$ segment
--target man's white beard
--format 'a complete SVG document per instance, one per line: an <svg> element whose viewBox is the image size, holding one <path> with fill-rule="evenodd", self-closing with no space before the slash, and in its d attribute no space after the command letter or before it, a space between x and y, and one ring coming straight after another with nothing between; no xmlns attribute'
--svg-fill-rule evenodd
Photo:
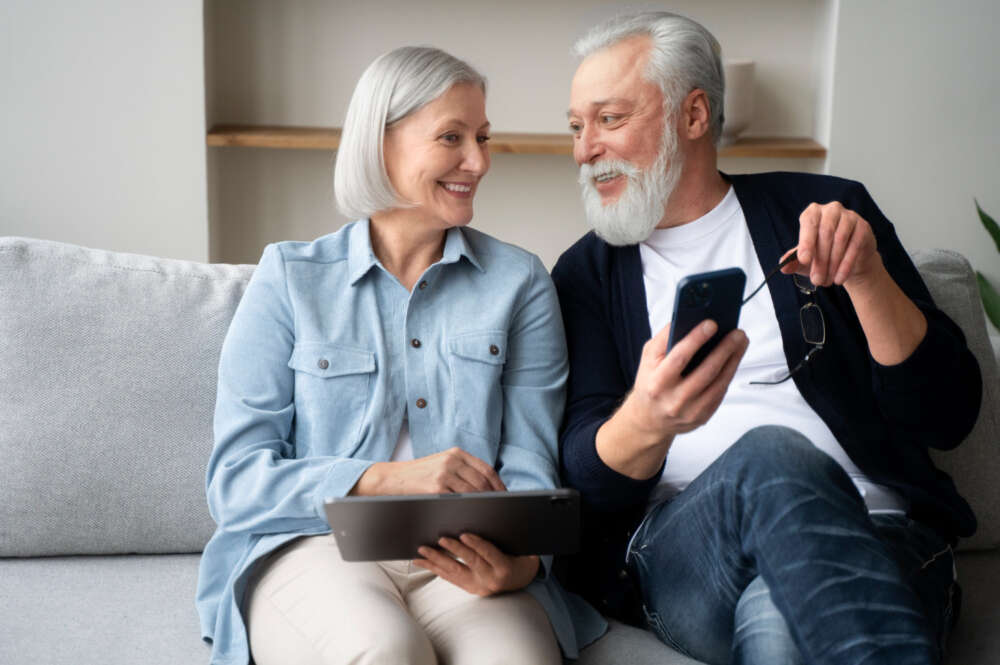
<svg viewBox="0 0 1000 665"><path fill-rule="evenodd" d="M578 180L581 186L583 202L587 219L597 235L611 245L621 246L637 244L646 240L664 217L666 205L678 182L682 171L683 161L680 156L675 135L670 123L666 123L659 153L653 164L644 171L627 162L620 160L604 160L592 165L587 163L581 165ZM616 201L604 204L594 182L595 178L605 174L623 174L627 180L624 190Z"/></svg>

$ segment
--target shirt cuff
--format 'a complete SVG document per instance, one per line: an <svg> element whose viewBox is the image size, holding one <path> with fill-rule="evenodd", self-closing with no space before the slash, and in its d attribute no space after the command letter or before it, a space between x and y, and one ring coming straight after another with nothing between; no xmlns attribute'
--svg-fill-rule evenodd
<svg viewBox="0 0 1000 665"><path fill-rule="evenodd" d="M316 490L315 501L317 514L325 520L325 512L324 505L327 499L339 498L347 495L365 472L375 462L352 458L342 458L333 462L329 471Z"/></svg>

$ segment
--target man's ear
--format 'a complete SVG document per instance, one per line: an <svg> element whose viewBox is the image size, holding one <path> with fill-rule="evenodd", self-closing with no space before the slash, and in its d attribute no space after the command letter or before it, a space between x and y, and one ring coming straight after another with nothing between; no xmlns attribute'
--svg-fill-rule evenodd
<svg viewBox="0 0 1000 665"><path fill-rule="evenodd" d="M697 140L710 132L711 120L711 110L709 100L704 90L697 88L689 93L682 103L681 125L678 129L681 135L692 141Z"/></svg>

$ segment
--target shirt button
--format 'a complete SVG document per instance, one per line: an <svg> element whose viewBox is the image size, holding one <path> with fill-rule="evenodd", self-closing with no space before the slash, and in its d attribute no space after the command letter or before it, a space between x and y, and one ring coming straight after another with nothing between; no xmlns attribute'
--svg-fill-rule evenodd
<svg viewBox="0 0 1000 665"><path fill-rule="evenodd" d="M420 348L421 346L421 342L418 338L413 338L411 341L411 346L415 348Z"/></svg>
<svg viewBox="0 0 1000 665"><path fill-rule="evenodd" d="M427 288L428 284L426 280L424 280L419 283L418 287L421 291Z"/></svg>
<svg viewBox="0 0 1000 665"><path fill-rule="evenodd" d="M498 355L500 351L500 349L495 345L490 345L489 350L489 352L493 355Z"/></svg>
<svg viewBox="0 0 1000 665"><path fill-rule="evenodd" d="M318 361L317 365L319 369L324 370L328 369L329 365L329 363L327 359L323 358Z"/></svg>
<svg viewBox="0 0 1000 665"><path fill-rule="evenodd" d="M427 402L424 398L420 398L416 400L416 406L421 409L425 408L427 406Z"/></svg>

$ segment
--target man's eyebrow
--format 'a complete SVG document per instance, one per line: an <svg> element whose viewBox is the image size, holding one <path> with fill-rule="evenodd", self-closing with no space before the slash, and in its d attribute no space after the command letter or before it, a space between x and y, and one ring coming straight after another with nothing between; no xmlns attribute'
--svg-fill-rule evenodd
<svg viewBox="0 0 1000 665"><path fill-rule="evenodd" d="M589 103L588 106L592 108L611 104L624 103L628 103L629 99L618 97L614 97L610 98L596 100ZM574 114L574 109L569 109L566 114L568 118Z"/></svg>

